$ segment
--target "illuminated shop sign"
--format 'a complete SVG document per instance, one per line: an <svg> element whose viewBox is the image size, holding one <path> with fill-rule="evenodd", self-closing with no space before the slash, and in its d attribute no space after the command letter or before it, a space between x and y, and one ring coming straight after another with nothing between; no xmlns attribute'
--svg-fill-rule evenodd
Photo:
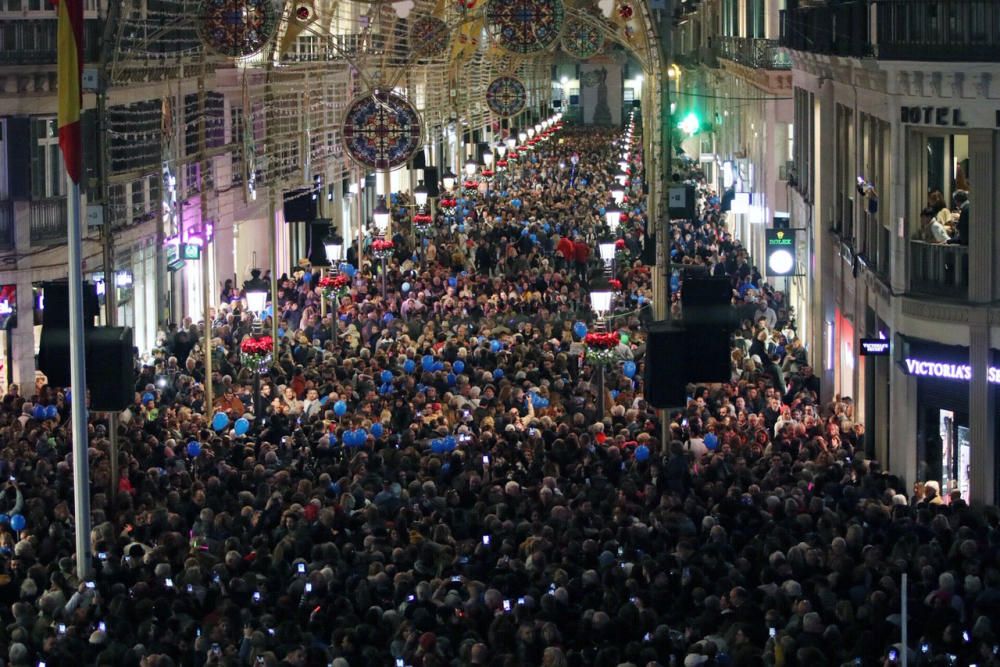
<svg viewBox="0 0 1000 667"><path fill-rule="evenodd" d="M907 374L915 376L962 381L969 381L972 376L972 369L970 365L930 361L921 359L905 358L904 362ZM987 371L987 379L989 383L1000 384L1000 368L991 366Z"/></svg>
<svg viewBox="0 0 1000 667"><path fill-rule="evenodd" d="M861 356L887 356L890 351L890 341L883 339L864 338L860 340L860 352Z"/></svg>

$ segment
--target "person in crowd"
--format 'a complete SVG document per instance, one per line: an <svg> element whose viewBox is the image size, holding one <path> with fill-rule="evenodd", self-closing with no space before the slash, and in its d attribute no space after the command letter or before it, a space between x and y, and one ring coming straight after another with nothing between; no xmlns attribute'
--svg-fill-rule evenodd
<svg viewBox="0 0 1000 667"><path fill-rule="evenodd" d="M700 219L674 223L673 260L708 268L731 280L736 308L750 306L744 337L764 347L757 364L735 345L731 382L688 386L686 404L662 416L647 401L644 374L652 274L639 260L617 263L618 292L608 331L619 336L601 395L583 337L595 324L576 254L562 267L548 238L598 238L607 232L601 214L620 152L610 131L562 129L567 142L544 142L489 191L461 201L469 217L436 220L434 259L401 253L387 261L385 298L368 249L353 254L359 264L340 267L350 282L336 309L337 329L317 317L322 291L309 273L281 276L272 306L279 332L255 397L253 369L239 351L255 320L240 301L220 305L207 327L220 361L207 379L199 344L207 326L183 322L145 362L113 447L106 414L88 415L93 561L85 579L76 574L69 396L49 384L10 393L0 401L1 471L9 480L0 497L0 660L12 665L217 666L453 666L892 665L906 649L913 663L995 665L1000 598L1000 516L995 508L970 506L931 483L918 483L919 498L906 502L907 481L865 458L850 399L823 400L781 292L767 284L719 211L720 201L697 172L682 174L698 192ZM634 148L627 234L646 237L648 221L641 197L643 153ZM580 158L572 184L558 174L570 147ZM456 252L477 257L474 269L453 261ZM901 610L902 574L908 574L908 607ZM900 615L907 617L909 646L901 646ZM777 321L753 318L763 303ZM399 213L393 228L407 237L405 217ZM209 382L217 403L205 410Z"/></svg>

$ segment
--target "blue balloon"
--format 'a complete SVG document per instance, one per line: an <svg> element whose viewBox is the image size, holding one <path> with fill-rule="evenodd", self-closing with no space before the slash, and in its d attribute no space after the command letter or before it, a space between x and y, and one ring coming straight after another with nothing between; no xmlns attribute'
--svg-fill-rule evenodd
<svg viewBox="0 0 1000 667"><path fill-rule="evenodd" d="M718 446L718 437L713 433L707 433L704 438L704 443L708 450L714 451Z"/></svg>
<svg viewBox="0 0 1000 667"><path fill-rule="evenodd" d="M496 340L492 340L490 343L490 349L494 354L500 351L502 347L500 341Z"/></svg>
<svg viewBox="0 0 1000 667"><path fill-rule="evenodd" d="M381 378L384 383L388 383L392 381L393 375L391 371L387 370L383 370L381 374Z"/></svg>
<svg viewBox="0 0 1000 667"><path fill-rule="evenodd" d="M229 417L225 413L220 411L214 414L211 424L213 429L217 432L224 430L229 425L230 421Z"/></svg>
<svg viewBox="0 0 1000 667"><path fill-rule="evenodd" d="M635 449L635 459L640 462L648 460L650 456L649 448L645 445L641 445Z"/></svg>
<svg viewBox="0 0 1000 667"><path fill-rule="evenodd" d="M371 434L376 438L381 438L384 433L384 428L382 422L375 422L371 428Z"/></svg>
<svg viewBox="0 0 1000 667"><path fill-rule="evenodd" d="M444 440L445 448L449 451L453 451L457 446L457 439L452 435L448 435Z"/></svg>
<svg viewBox="0 0 1000 667"><path fill-rule="evenodd" d="M538 238L536 234L532 233L529 237L532 242L534 243L538 243Z"/></svg>
<svg viewBox="0 0 1000 667"><path fill-rule="evenodd" d="M150 392L145 392L142 396L142 403L145 404L151 401L156 400L154 394Z"/></svg>
<svg viewBox="0 0 1000 667"><path fill-rule="evenodd" d="M624 375L628 378L632 378L635 374L637 369L635 362L631 360L626 360L623 365L623 371Z"/></svg>
<svg viewBox="0 0 1000 667"><path fill-rule="evenodd" d="M5 525L9 523L10 519L10 518L6 513L2 513L1 515L0 513L0 525Z"/></svg>
<svg viewBox="0 0 1000 667"><path fill-rule="evenodd" d="M46 407L46 419L55 419L58 415L58 408L54 405L50 405Z"/></svg>
<svg viewBox="0 0 1000 667"><path fill-rule="evenodd" d="M187 451L188 455L194 458L199 456L201 452L201 444L196 441L192 441L187 444Z"/></svg>
<svg viewBox="0 0 1000 667"><path fill-rule="evenodd" d="M35 419L41 421L46 418L45 406L40 405L36 405L33 410L32 414Z"/></svg>
<svg viewBox="0 0 1000 667"><path fill-rule="evenodd" d="M612 389L610 392L612 399L617 399L617 396L618 398L620 392L616 389Z"/></svg>
<svg viewBox="0 0 1000 667"><path fill-rule="evenodd" d="M447 376L447 384L450 386L454 386L457 382L457 378L453 373L449 373Z"/></svg>
<svg viewBox="0 0 1000 667"><path fill-rule="evenodd" d="M334 411L337 416L343 416L347 410L347 406L346 402L342 400L338 400L334 405Z"/></svg>
<svg viewBox="0 0 1000 667"><path fill-rule="evenodd" d="M443 362L439 361L435 361L433 364L432 369L435 372L439 372L444 370L444 366Z"/></svg>
<svg viewBox="0 0 1000 667"><path fill-rule="evenodd" d="M329 397L328 395L324 395L319 398L318 402L321 407L326 405L329 401Z"/></svg>
<svg viewBox="0 0 1000 667"><path fill-rule="evenodd" d="M444 440L440 439L434 439L431 443L431 449L433 453L442 454L447 451L446 446Z"/></svg>
<svg viewBox="0 0 1000 667"><path fill-rule="evenodd" d="M499 379L503 377L504 373L503 369L499 368L496 368L493 372L493 376L495 379Z"/></svg>
<svg viewBox="0 0 1000 667"><path fill-rule="evenodd" d="M415 362L411 359L406 359L403 366L404 372L410 374L414 372L416 368Z"/></svg>
<svg viewBox="0 0 1000 667"><path fill-rule="evenodd" d="M26 520L24 516L20 514L14 514L10 520L10 524L13 529L18 532L24 529L26 525Z"/></svg>
<svg viewBox="0 0 1000 667"><path fill-rule="evenodd" d="M456 287L457 285L457 279L454 277L450 277L448 280L448 285L451 287Z"/></svg>
<svg viewBox="0 0 1000 667"><path fill-rule="evenodd" d="M242 417L237 419L234 425L234 433L238 436L244 435L249 431L250 427L250 421Z"/></svg>
<svg viewBox="0 0 1000 667"><path fill-rule="evenodd" d="M411 288L411 284L408 282L403 282L401 286L402 291L405 292L409 292Z"/></svg>
<svg viewBox="0 0 1000 667"><path fill-rule="evenodd" d="M434 366L434 360L433 356L428 354L422 357L422 366L425 371L432 371Z"/></svg>
<svg viewBox="0 0 1000 667"><path fill-rule="evenodd" d="M586 335L588 330L586 324L578 320L573 326L573 332L578 338L583 339Z"/></svg>
<svg viewBox="0 0 1000 667"><path fill-rule="evenodd" d="M379 388L380 395L388 395L393 392L393 388L391 384L387 383L383 383Z"/></svg>
<svg viewBox="0 0 1000 667"><path fill-rule="evenodd" d="M383 321L387 323L388 323L394 320L394 315L390 312L386 312L383 317Z"/></svg>
<svg viewBox="0 0 1000 667"><path fill-rule="evenodd" d="M456 360L453 365L453 368L456 373L460 374L464 371L465 365L462 360Z"/></svg>
<svg viewBox="0 0 1000 667"><path fill-rule="evenodd" d="M527 227L523 227L521 231L521 236L528 236L529 232L528 228Z"/></svg>

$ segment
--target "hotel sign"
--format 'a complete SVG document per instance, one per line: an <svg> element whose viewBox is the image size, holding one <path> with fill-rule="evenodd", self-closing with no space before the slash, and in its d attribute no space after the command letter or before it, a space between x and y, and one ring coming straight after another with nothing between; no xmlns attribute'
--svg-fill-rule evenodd
<svg viewBox="0 0 1000 667"><path fill-rule="evenodd" d="M968 127L969 121L962 108L942 106L922 105L901 105L900 110L900 121L905 124L929 125L943 127ZM978 127L987 126L993 121L995 127L1000 128L1000 109L994 110L992 120L981 111L973 109L972 114L973 125Z"/></svg>

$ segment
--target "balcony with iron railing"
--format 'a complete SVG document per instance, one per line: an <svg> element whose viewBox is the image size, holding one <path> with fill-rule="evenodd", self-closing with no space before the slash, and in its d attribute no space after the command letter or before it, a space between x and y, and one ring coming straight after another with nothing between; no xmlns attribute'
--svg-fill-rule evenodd
<svg viewBox="0 0 1000 667"><path fill-rule="evenodd" d="M910 250L909 256L910 266L910 292L964 301L968 299L969 277L969 262L968 247L963 245L930 243L919 240L909 240Z"/></svg>
<svg viewBox="0 0 1000 667"><path fill-rule="evenodd" d="M57 22L53 13L53 18L28 19L0 14L0 66L9 65L37 65L56 64ZM88 62L97 60L103 23L98 19L86 19L84 23L84 59Z"/></svg>
<svg viewBox="0 0 1000 667"><path fill-rule="evenodd" d="M0 250L10 250L13 246L14 214L14 202L10 200L0 200Z"/></svg>
<svg viewBox="0 0 1000 667"><path fill-rule="evenodd" d="M791 50L850 57L873 57L888 60L992 62L1000 60L1000 3L995 0L870 0L866 2L831 0L781 11L781 45Z"/></svg>
<svg viewBox="0 0 1000 667"><path fill-rule="evenodd" d="M721 36L712 41L718 58L732 61L745 66L757 69L780 70L791 70L791 60L780 44L778 40L732 36Z"/></svg>
<svg viewBox="0 0 1000 667"><path fill-rule="evenodd" d="M31 245L48 245L66 241L67 235L67 201L65 197L54 197L31 201L29 211L30 239Z"/></svg>

